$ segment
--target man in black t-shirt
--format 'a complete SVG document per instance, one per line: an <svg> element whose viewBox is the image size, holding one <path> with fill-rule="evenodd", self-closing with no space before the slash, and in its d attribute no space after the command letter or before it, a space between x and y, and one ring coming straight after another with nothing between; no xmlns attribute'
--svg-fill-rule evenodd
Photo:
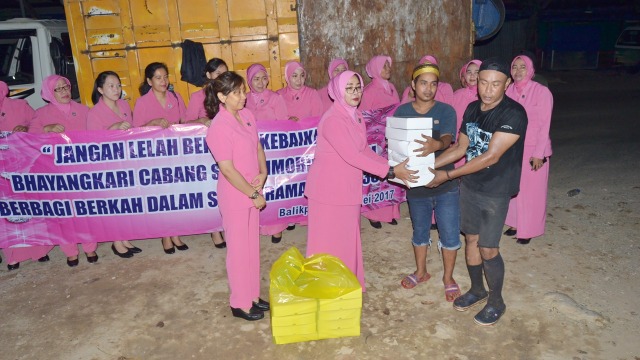
<svg viewBox="0 0 640 360"><path fill-rule="evenodd" d="M472 102L465 111L458 141L435 160L435 169L454 162L466 154L467 162L455 170L431 170L436 177L427 187L435 187L453 178L462 177L460 189L461 229L466 239L465 253L472 288L454 301L454 309L464 311L487 300L485 307L473 318L478 325L491 325L497 322L506 310L502 295L504 275L504 263L499 251L499 244L510 198L518 193L527 120L525 109L518 103L505 96L505 91L510 82L509 67L506 63L496 58L484 60L479 70L478 90L479 100ZM489 292L484 289L483 272L486 278Z"/></svg>

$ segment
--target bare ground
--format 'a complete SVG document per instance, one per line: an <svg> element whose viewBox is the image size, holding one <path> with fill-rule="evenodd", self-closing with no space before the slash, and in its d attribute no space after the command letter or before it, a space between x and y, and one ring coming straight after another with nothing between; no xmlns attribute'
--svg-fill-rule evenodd
<svg viewBox="0 0 640 360"><path fill-rule="evenodd" d="M444 299L441 262L436 250L430 254L428 268L434 278L410 291L399 286L400 279L414 269L407 207L403 204L401 224L376 230L363 223L363 243L368 290L364 296L360 337L325 340L284 345L273 344L269 319L251 323L230 316L223 250L215 249L207 235L183 237L191 250L168 256L163 253L159 240L137 241L144 252L128 260L115 257L106 243L99 246L100 261L94 266L82 259L78 268L67 268L61 251L53 249L50 263L24 262L18 271L0 270L0 359L8 359L440 359L639 359L640 295L638 272L640 216L639 125L640 77L616 72L573 71L546 74L556 102L552 130L554 148L549 193L547 233L527 246L516 245L515 240L503 236L501 250L507 266L504 294L508 309L500 323L487 329L473 324L474 310L458 313ZM268 295L268 274L272 263L291 245L305 251L306 228L299 226L275 246L264 236L261 246L264 297ZM462 251L454 273L464 292L469 285ZM568 198L567 191L578 187L581 194Z"/></svg>

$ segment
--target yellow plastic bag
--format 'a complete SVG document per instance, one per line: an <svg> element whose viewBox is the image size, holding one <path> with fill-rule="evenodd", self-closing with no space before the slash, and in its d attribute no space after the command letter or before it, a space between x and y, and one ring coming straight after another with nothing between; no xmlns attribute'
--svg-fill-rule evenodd
<svg viewBox="0 0 640 360"><path fill-rule="evenodd" d="M275 342L279 344L328 338L360 335L360 319L362 303L362 293L360 284L354 274L336 257L326 254L318 254L305 259L296 247L291 247L273 265L270 274L270 293L272 330Z"/></svg>

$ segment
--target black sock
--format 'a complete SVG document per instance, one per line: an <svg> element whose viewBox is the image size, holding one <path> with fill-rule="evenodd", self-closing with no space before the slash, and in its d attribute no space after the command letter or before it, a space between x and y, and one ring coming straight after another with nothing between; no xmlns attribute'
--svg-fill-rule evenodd
<svg viewBox="0 0 640 360"><path fill-rule="evenodd" d="M482 297L486 295L486 291L484 286L483 273L483 265L481 264L479 265L467 265L468 270L471 282L471 289L468 291L471 293L478 296L482 296Z"/></svg>
<svg viewBox="0 0 640 360"><path fill-rule="evenodd" d="M503 260L500 254L491 259L483 261L483 267L489 289L489 295L488 304L495 307L503 307L504 304L501 292L502 291L505 269Z"/></svg>

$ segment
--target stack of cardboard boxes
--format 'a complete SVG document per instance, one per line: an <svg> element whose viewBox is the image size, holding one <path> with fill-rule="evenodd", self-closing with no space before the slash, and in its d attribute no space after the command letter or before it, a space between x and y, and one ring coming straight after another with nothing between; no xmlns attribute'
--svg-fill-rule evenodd
<svg viewBox="0 0 640 360"><path fill-rule="evenodd" d="M423 147L414 140L424 141L423 135L432 136L433 122L433 118L410 118L388 117L386 131L388 157L389 165L393 166L397 165L409 157L407 168L411 170L418 170L417 174L418 178L416 183L409 183L409 187L423 186L427 184L432 180L434 176L427 168L434 168L435 158L434 154L432 153L424 157L418 157L418 153L413 151ZM390 179L394 182L404 184L400 179Z"/></svg>

